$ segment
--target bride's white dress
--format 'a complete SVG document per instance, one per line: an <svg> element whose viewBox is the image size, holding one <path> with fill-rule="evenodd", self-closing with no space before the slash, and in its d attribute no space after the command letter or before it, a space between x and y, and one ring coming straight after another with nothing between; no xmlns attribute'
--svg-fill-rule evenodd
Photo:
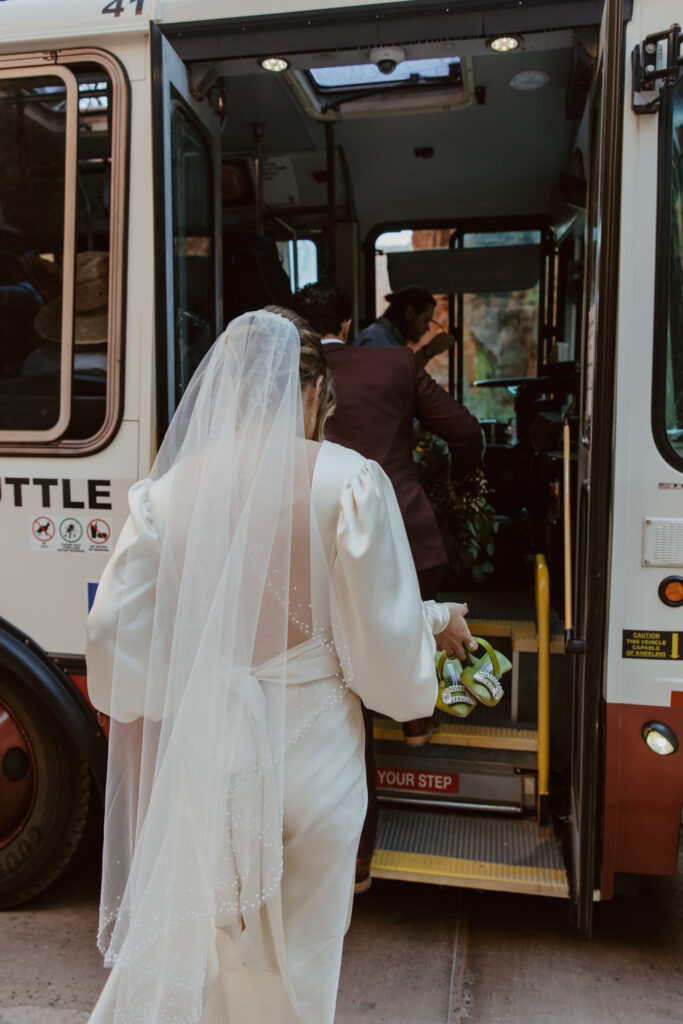
<svg viewBox="0 0 683 1024"><path fill-rule="evenodd" d="M400 721L431 715L436 695L433 634L446 627L449 615L445 606L421 601L410 550L392 486L378 465L349 450L325 441L318 454L311 486L311 512L318 524L328 566L311 565L311 600L324 631L252 670L268 706L269 676L281 678L276 668L287 660L286 731L293 740L285 754L283 825L284 865L280 889L237 930L234 918L214 920L215 939L206 968L202 1024L329 1024L333 1021L344 935L350 921L356 852L366 807L363 722L359 696L367 706ZM111 709L107 681L107 645L114 642L121 601L135 600L140 608L139 624L150 611L143 591L129 595L121 591L116 559L141 559L139 580L153 578L155 553L144 522L133 506L124 537L104 576L89 629L94 654L89 661L90 692L94 705L107 714ZM122 965L116 964L91 1017L92 1024L113 1024ZM353 678L341 679L337 649L343 663L353 663ZM156 516L164 518L157 494Z"/></svg>

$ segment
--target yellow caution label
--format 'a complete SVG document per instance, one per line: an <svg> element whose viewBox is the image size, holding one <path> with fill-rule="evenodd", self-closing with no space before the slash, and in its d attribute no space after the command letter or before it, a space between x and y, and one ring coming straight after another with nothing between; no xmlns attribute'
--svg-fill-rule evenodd
<svg viewBox="0 0 683 1024"><path fill-rule="evenodd" d="M679 660L681 656L679 649L679 632L668 631L638 630L623 630L622 635L622 658L629 658L663 660Z"/></svg>

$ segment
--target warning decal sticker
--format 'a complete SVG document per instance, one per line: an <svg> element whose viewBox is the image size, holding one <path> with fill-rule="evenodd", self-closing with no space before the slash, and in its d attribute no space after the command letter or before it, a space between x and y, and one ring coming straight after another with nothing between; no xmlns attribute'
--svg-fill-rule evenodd
<svg viewBox="0 0 683 1024"><path fill-rule="evenodd" d="M34 539L40 542L41 547L46 546L48 542L54 538L55 534L55 526L53 521L48 516L40 516L32 521L32 532Z"/></svg>
<svg viewBox="0 0 683 1024"><path fill-rule="evenodd" d="M630 658L664 660L676 660L681 657L679 632L667 631L623 630L622 637L622 658Z"/></svg>
<svg viewBox="0 0 683 1024"><path fill-rule="evenodd" d="M376 771L376 786L381 789L395 789L418 792L434 792L455 794L459 793L459 775L455 773L439 771L428 771L385 768L377 766Z"/></svg>
<svg viewBox="0 0 683 1024"><path fill-rule="evenodd" d="M108 521L101 519L93 519L88 523L87 530L87 536L94 545L101 546L108 544L111 535L111 531Z"/></svg>
<svg viewBox="0 0 683 1024"><path fill-rule="evenodd" d="M108 519L58 515L53 517L41 515L31 520L30 546L31 550L43 550L57 552L88 553L93 552L111 552L111 523Z"/></svg>

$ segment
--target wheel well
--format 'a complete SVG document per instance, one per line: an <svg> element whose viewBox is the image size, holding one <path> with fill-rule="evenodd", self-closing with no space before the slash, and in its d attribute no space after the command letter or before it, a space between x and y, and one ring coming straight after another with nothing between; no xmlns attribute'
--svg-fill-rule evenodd
<svg viewBox="0 0 683 1024"><path fill-rule="evenodd" d="M107 744L105 736L85 699L62 669L57 666L47 653L28 636L0 617L0 666L8 670L32 691L54 715L87 762L95 785L103 800L106 774Z"/></svg>

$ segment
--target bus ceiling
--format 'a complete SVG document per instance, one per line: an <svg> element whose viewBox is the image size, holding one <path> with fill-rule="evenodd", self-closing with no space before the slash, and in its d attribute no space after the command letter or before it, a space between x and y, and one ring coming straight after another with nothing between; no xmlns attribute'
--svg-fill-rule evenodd
<svg viewBox="0 0 683 1024"><path fill-rule="evenodd" d="M336 219L358 221L361 237L380 221L404 222L449 216L501 216L513 212L551 217L555 223L570 222L582 203L566 194L573 182L580 192L586 176L581 161L581 121L596 65L601 1L516 8L526 33L516 32L517 52L494 53L488 28L510 24L489 4L461 20L461 4L452 19L421 4L386 5L380 22L362 6L350 11L317 12L266 19L212 22L210 33L205 25L161 25L166 37L188 65L190 86L197 100L223 81L227 97L222 142L223 160L257 153L287 161L287 173L280 167L279 192L269 171L264 203L297 218L297 226L316 226L329 200L324 185L332 145L342 159L337 171ZM425 13L419 32L414 19L417 5ZM240 210L231 202L231 216L240 218ZM325 127L335 127L333 143Z"/></svg>
<svg viewBox="0 0 683 1024"><path fill-rule="evenodd" d="M272 4L258 2L250 4L250 17L226 17L226 8L233 6L218 0L165 0L160 26L185 62L257 57L270 53L313 54L333 48L347 51L413 43L417 40L484 40L498 35L572 29L600 25L604 6L603 0L536 1L512 6L508 0L460 0L451 6L429 0L395 2L339 4L330 9L316 9L272 14ZM631 17L632 0L624 0L624 19Z"/></svg>

